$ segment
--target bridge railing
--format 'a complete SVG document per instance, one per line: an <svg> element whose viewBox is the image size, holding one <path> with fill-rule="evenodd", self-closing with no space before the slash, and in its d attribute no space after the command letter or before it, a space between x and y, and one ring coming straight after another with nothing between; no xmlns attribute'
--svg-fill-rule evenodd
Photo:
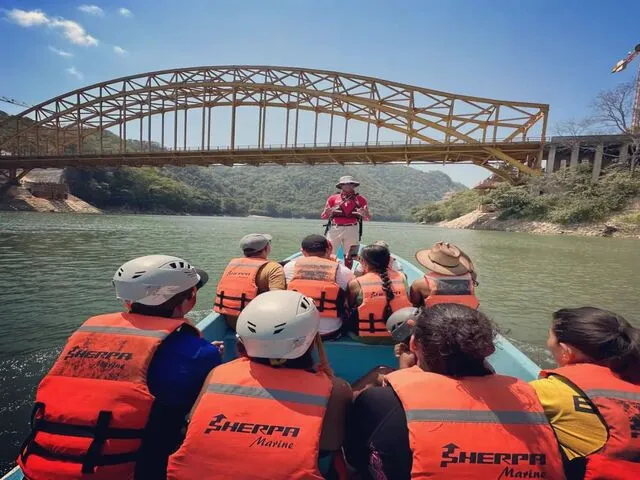
<svg viewBox="0 0 640 480"><path fill-rule="evenodd" d="M0 151L0 156L49 156L53 157L66 156L101 155L137 154L141 153L150 154L165 154L175 152L197 152L208 153L212 152L253 151L311 150L315 149L320 150L340 150L354 148L369 148L373 149L381 147L406 148L459 146L464 145L476 145L471 143L455 142L432 144L417 141L410 143L403 141L353 142L325 142L289 144L273 144L261 145L251 144L230 146L218 145L203 149L201 146L191 146L163 147L158 144L144 142L141 146L138 140L128 140L127 144L117 148L105 145L101 148L99 147L83 145L81 152L77 151L76 144L69 144L62 155L54 154L42 144L37 151L34 145L23 145L18 152ZM498 139L478 144L485 146L511 144L538 143L545 141L542 137L529 136L524 138Z"/></svg>

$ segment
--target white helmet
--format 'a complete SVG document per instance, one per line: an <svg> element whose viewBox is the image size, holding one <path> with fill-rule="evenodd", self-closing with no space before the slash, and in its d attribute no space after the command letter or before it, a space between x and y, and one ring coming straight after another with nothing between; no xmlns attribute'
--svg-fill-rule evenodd
<svg viewBox="0 0 640 480"><path fill-rule="evenodd" d="M386 325L387 330L391 333L394 340L401 342L406 340L411 336L415 322L407 322L410 320L415 320L420 312L419 308L413 307L404 307L392 313L387 320Z"/></svg>
<svg viewBox="0 0 640 480"><path fill-rule="evenodd" d="M237 335L243 345L249 357L277 359L293 359L301 357L308 350L318 333L320 317L313 300L295 291L277 290L263 293L257 296L239 315L236 327Z"/></svg>
<svg viewBox="0 0 640 480"><path fill-rule="evenodd" d="M134 259L121 266L114 275L113 280L117 298L123 301L142 304L150 306L156 306L162 304L177 294L195 286L201 287L206 281L206 274L190 265L187 261L177 257L165 255L150 255Z"/></svg>

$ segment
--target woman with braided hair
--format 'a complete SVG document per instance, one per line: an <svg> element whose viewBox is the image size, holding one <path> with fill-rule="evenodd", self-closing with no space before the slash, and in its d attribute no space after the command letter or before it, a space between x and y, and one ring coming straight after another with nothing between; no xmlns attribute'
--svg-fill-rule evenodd
<svg viewBox="0 0 640 480"><path fill-rule="evenodd" d="M389 268L390 258L390 253L387 247L373 244L366 247L362 250L360 260L365 274L350 282L348 292L348 305L356 311L354 324L350 331L351 336L364 343L394 343L386 327L386 321L392 313L409 305L407 281L405 275Z"/></svg>

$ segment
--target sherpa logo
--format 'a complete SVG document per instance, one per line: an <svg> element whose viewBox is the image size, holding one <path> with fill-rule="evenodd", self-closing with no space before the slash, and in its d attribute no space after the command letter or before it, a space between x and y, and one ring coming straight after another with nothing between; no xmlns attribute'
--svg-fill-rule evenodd
<svg viewBox="0 0 640 480"><path fill-rule="evenodd" d="M520 470L526 466L546 465L546 454L530 453L494 452L468 452L460 450L460 447L453 443L443 445L443 449L440 466L446 468L452 464L497 465L502 464L508 465L500 474L498 479L505 478L546 478L545 472L534 470Z"/></svg>
<svg viewBox="0 0 640 480"><path fill-rule="evenodd" d="M65 360L75 358L99 359L114 360L130 360L133 358L133 354L128 352L100 351L83 349L75 345L64 357Z"/></svg>
<svg viewBox="0 0 640 480"><path fill-rule="evenodd" d="M228 420L224 414L215 415L204 432L206 434L213 432L225 432L255 435L259 435L249 446L260 446L274 448L294 449L295 444L292 442L267 437L286 437L289 439L295 439L299 435L301 430L299 427L240 422L233 422Z"/></svg>

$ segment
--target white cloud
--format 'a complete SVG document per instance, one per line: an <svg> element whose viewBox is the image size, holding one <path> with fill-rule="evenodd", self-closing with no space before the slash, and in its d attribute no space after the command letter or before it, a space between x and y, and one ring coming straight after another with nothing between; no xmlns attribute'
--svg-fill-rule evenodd
<svg viewBox="0 0 640 480"><path fill-rule="evenodd" d="M78 11L79 10L90 15L99 16L103 16L105 11L101 8L95 5L87 5L83 4L78 7Z"/></svg>
<svg viewBox="0 0 640 480"><path fill-rule="evenodd" d="M23 27L42 26L61 30L63 34L68 40L77 45L86 46L94 46L98 45L98 40L94 37L88 34L82 25L74 21L65 19L61 17L49 18L45 13L40 10L36 10L26 11L18 9L13 9L7 13L7 19Z"/></svg>
<svg viewBox="0 0 640 480"><path fill-rule="evenodd" d="M114 45L113 50L117 55L124 56L128 54L128 52L124 49L118 46L115 46Z"/></svg>
<svg viewBox="0 0 640 480"><path fill-rule="evenodd" d="M66 72L72 76L78 79L78 80L82 80L83 78L83 74L74 67L76 66L73 66L66 69Z"/></svg>
<svg viewBox="0 0 640 480"><path fill-rule="evenodd" d="M124 17L132 17L133 15L133 13L129 9L122 7L118 9L118 14Z"/></svg>
<svg viewBox="0 0 640 480"><path fill-rule="evenodd" d="M62 57L72 57L73 55L72 53L56 48L52 46L49 46L49 50L57 55L61 56Z"/></svg>
<svg viewBox="0 0 640 480"><path fill-rule="evenodd" d="M38 26L48 24L49 20L45 13L38 9L29 11L14 8L7 12L7 16L6 18L12 22L24 27Z"/></svg>
<svg viewBox="0 0 640 480"><path fill-rule="evenodd" d="M77 45L86 46L94 46L98 45L98 41L94 36L89 35L81 25L74 21L65 19L60 17L57 17L50 21L49 26L53 28L58 28L62 30L63 34L68 40Z"/></svg>

